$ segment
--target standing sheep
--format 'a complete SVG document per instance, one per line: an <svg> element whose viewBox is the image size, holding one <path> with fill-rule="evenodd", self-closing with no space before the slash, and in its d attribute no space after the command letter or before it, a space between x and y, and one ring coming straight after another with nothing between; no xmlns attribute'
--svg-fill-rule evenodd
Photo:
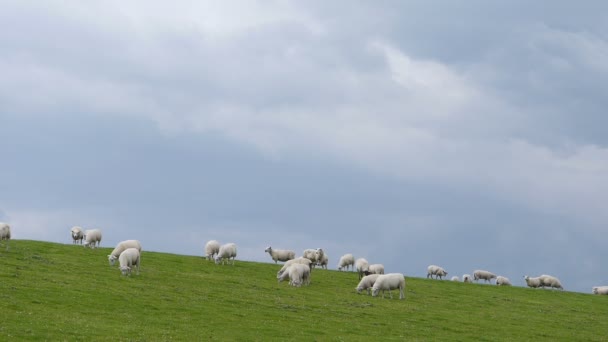
<svg viewBox="0 0 608 342"><path fill-rule="evenodd" d="M136 266L137 274L139 274L140 266L140 254L138 248L128 248L122 252L119 257L119 262L120 268L122 275L130 275L134 266L135 268Z"/></svg>
<svg viewBox="0 0 608 342"><path fill-rule="evenodd" d="M304 264L295 263L287 267L286 271L281 274L276 276L279 282L280 282L288 278L290 279L289 284L293 286L299 287L303 284L308 285L310 284L310 268Z"/></svg>
<svg viewBox="0 0 608 342"><path fill-rule="evenodd" d="M375 297L377 296L380 290L382 290L382 296L384 299L384 291L388 290L391 300L392 298L392 294L391 290L399 288L400 295L399 299L404 299L405 279L403 274L399 273L389 273L391 274L380 275L376 280L372 288L372 296Z"/></svg>
<svg viewBox="0 0 608 342"><path fill-rule="evenodd" d="M83 239L84 235L81 227L77 226L75 226L71 228L71 235L73 240L73 244L82 244Z"/></svg>
<svg viewBox="0 0 608 342"><path fill-rule="evenodd" d="M220 244L217 240L211 240L206 243L205 248L205 255L208 260L213 260L215 255L219 254Z"/></svg>
<svg viewBox="0 0 608 342"><path fill-rule="evenodd" d="M136 248L140 253L141 255L142 246L141 248L141 243L137 240L124 240L126 241L119 242L117 245L108 257L109 264L112 266L114 265L116 260L118 259L122 252L129 248Z"/></svg>
<svg viewBox="0 0 608 342"><path fill-rule="evenodd" d="M93 229L89 230L86 230L84 234L84 241L83 246L92 248L99 247L102 239L102 234L100 229Z"/></svg>
<svg viewBox="0 0 608 342"><path fill-rule="evenodd" d="M329 261L328 255L325 253L323 253L323 256L322 256L320 261L317 262L318 266L319 266L323 269L327 269L327 268Z"/></svg>
<svg viewBox="0 0 608 342"><path fill-rule="evenodd" d="M501 286L510 286L512 285L509 279L503 276L497 276L496 281L496 285Z"/></svg>
<svg viewBox="0 0 608 342"><path fill-rule="evenodd" d="M9 247L9 243L8 242L11 238L11 232L9 224L1 222L0 223L0 242L2 241L6 241L6 248L8 251Z"/></svg>
<svg viewBox="0 0 608 342"><path fill-rule="evenodd" d="M441 279L448 274L442 267L434 265L429 265L427 268L427 278L429 278L429 276L432 280L434 274L436 280L438 278Z"/></svg>
<svg viewBox="0 0 608 342"><path fill-rule="evenodd" d="M342 256L339 260L338 266L338 270L342 271L345 267L347 271L349 270L349 266L354 269L354 265L355 261L353 255L349 253Z"/></svg>
<svg viewBox="0 0 608 342"><path fill-rule="evenodd" d="M361 293L361 291L366 290L368 295L370 294L370 290L373 286L380 274L369 274L371 275L364 276L360 281L358 285L355 289L356 289L357 293Z"/></svg>
<svg viewBox="0 0 608 342"><path fill-rule="evenodd" d="M608 295L608 286L597 286L592 288L592 293L598 295Z"/></svg>
<svg viewBox="0 0 608 342"><path fill-rule="evenodd" d="M369 267L369 264L367 260L363 258L360 258L355 261L355 268L359 275L359 279L362 279L364 275L365 272L368 271Z"/></svg>
<svg viewBox="0 0 608 342"><path fill-rule="evenodd" d="M549 275L541 275L539 277L541 281L541 287L543 287L547 286L551 288L557 288L563 290L563 288L559 279L553 276Z"/></svg>
<svg viewBox="0 0 608 342"><path fill-rule="evenodd" d="M232 243L228 243L221 246L220 247L219 251L215 259L215 263L218 264L221 262L223 265L226 261L229 262L232 258L232 265L234 265L235 259L237 255L237 248L236 244Z"/></svg>
<svg viewBox="0 0 608 342"><path fill-rule="evenodd" d="M463 274L462 279L463 277L463 282L466 283L472 283L472 279L470 275L468 274Z"/></svg>
<svg viewBox="0 0 608 342"><path fill-rule="evenodd" d="M284 263L281 269L277 272L277 276L281 276L282 274L286 272L287 268L293 264L297 264L295 263L306 265L310 270L311 266L311 261L308 259L303 257L299 257L288 261Z"/></svg>
<svg viewBox="0 0 608 342"><path fill-rule="evenodd" d="M365 276L366 275L375 274L383 274L385 273L383 264L373 264L369 266L367 271L364 271Z"/></svg>
<svg viewBox="0 0 608 342"><path fill-rule="evenodd" d="M537 288L542 286L542 283L540 277L530 277L527 275L525 275L524 278L528 287Z"/></svg>
<svg viewBox="0 0 608 342"><path fill-rule="evenodd" d="M491 283L491 279L496 278L496 275L491 272L482 270L475 270L473 274L474 280L476 281L482 279L486 281Z"/></svg>
<svg viewBox="0 0 608 342"><path fill-rule="evenodd" d="M307 249L303 251L303 257L308 259L312 261L311 266L313 269L317 263L322 259L324 251L320 248L316 248L318 249Z"/></svg>
<svg viewBox="0 0 608 342"><path fill-rule="evenodd" d="M276 265L278 261L280 261L285 262L289 260L291 260L295 258L295 252L291 250L275 250L270 246L265 249L265 250L271 257L275 262Z"/></svg>

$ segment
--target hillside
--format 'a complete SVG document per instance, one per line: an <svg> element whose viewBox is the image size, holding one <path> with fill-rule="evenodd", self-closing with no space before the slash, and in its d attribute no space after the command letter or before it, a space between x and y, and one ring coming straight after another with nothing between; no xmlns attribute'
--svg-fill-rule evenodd
<svg viewBox="0 0 608 342"><path fill-rule="evenodd" d="M142 252L142 271L139 276L123 277L118 269L108 265L106 256L111 248L86 249L81 246L22 240L12 240L8 251L0 246L0 303L2 314L0 322L0 340L139 340L143 341L244 340L362 340L366 337L394 340L413 339L428 340L565 340L605 340L608 329L608 297L577 293L534 289L457 283L416 278L406 278L406 300L376 298L356 294L354 289L358 281L356 273L320 270L313 271L311 287L294 288L277 282L275 276L279 266L272 264L237 261L235 266L219 266L200 257L169 254L146 251Z"/></svg>

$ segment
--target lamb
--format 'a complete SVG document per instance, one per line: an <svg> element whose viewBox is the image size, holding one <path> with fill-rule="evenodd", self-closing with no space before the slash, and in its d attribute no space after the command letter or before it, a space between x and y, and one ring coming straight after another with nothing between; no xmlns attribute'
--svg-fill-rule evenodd
<svg viewBox="0 0 608 342"><path fill-rule="evenodd" d="M543 287L547 286L551 288L557 288L563 290L563 288L559 279L553 276L549 275L541 275L539 277L541 281L541 287Z"/></svg>
<svg viewBox="0 0 608 342"><path fill-rule="evenodd" d="M377 296L380 290L382 290L382 296L384 299L384 291L388 290L391 300L392 298L392 289L399 289L400 295L399 299L404 299L404 295L405 281L404 275L400 273L389 273L391 274L380 275L376 280L372 288L372 296L375 297Z"/></svg>
<svg viewBox="0 0 608 342"><path fill-rule="evenodd" d="M369 264L367 260L363 258L360 258L355 261L355 268L357 271L359 275L359 279L362 279L364 275L364 272L368 271L369 268Z"/></svg>
<svg viewBox="0 0 608 342"><path fill-rule="evenodd" d="M463 274L462 279L463 277L463 282L466 283L472 283L472 280L470 275L468 274Z"/></svg>
<svg viewBox="0 0 608 342"><path fill-rule="evenodd" d="M71 228L71 235L73 240L73 244L82 244L82 242L84 235L81 227L77 226L73 226L75 227Z"/></svg>
<svg viewBox="0 0 608 342"><path fill-rule="evenodd" d="M279 276L283 274L287 269L287 268L293 264L302 264L308 266L310 269L311 265L311 261L308 259L303 257L299 257L294 259L286 261L285 263L281 269L277 272L277 276Z"/></svg>
<svg viewBox="0 0 608 342"><path fill-rule="evenodd" d="M597 286L592 288L592 292L593 294L602 295L608 295L608 286Z"/></svg>
<svg viewBox="0 0 608 342"><path fill-rule="evenodd" d="M525 275L524 278L528 287L537 288L542 286L542 283L540 277L530 277L527 275Z"/></svg>
<svg viewBox="0 0 608 342"><path fill-rule="evenodd" d="M0 223L0 241L7 241L6 243L6 247L7 251L9 249L9 245L8 242L11 238L11 232L9 224L1 222Z"/></svg>
<svg viewBox="0 0 608 342"><path fill-rule="evenodd" d="M353 270L355 261L353 255L349 253L342 256L339 260L338 266L338 270L342 271L345 267L347 271L348 270L350 266Z"/></svg>
<svg viewBox="0 0 608 342"><path fill-rule="evenodd" d="M510 286L512 285L509 279L503 276L497 276L496 281L496 285L501 286Z"/></svg>
<svg viewBox="0 0 608 342"><path fill-rule="evenodd" d="M269 253L271 257L275 262L276 265L278 261L286 262L287 261L295 258L295 252L291 250L276 250L269 246L265 250L265 252Z"/></svg>
<svg viewBox="0 0 608 342"><path fill-rule="evenodd" d="M448 274L442 267L434 265L429 265L427 268L427 278L429 278L429 276L432 280L434 274L436 280L438 278L441 279Z"/></svg>
<svg viewBox="0 0 608 342"><path fill-rule="evenodd" d="M140 266L140 254L138 248L128 248L120 254L119 259L120 268L122 275L130 275L134 266L137 270L137 274L139 274Z"/></svg>
<svg viewBox="0 0 608 342"><path fill-rule="evenodd" d="M93 229L89 230L86 230L84 234L84 241L83 246L92 248L99 247L102 238L102 234L100 229Z"/></svg>
<svg viewBox="0 0 608 342"><path fill-rule="evenodd" d="M221 262L223 265L227 258L227 263L228 261L229 263L232 258L232 265L234 265L235 259L237 255L237 248L236 244L232 243L228 243L221 246L217 255L215 258L215 263L218 264Z"/></svg>
<svg viewBox="0 0 608 342"><path fill-rule="evenodd" d="M115 262L119 257L122 252L129 248L135 248L141 253L142 248L141 247L141 243L137 240L124 240L126 241L119 242L117 245L108 257L109 264L112 266L116 263Z"/></svg>
<svg viewBox="0 0 608 342"><path fill-rule="evenodd" d="M304 264L294 263L287 267L286 271L281 274L276 276L279 282L280 282L288 278L290 279L289 284L293 286L299 287L303 284L308 285L310 284L310 268Z"/></svg>
<svg viewBox="0 0 608 342"><path fill-rule="evenodd" d="M358 285L355 289L357 293L361 293L361 291L366 290L368 295L370 294L370 290L373 286L380 274L369 274L371 275L364 276L360 281Z"/></svg>
<svg viewBox="0 0 608 342"><path fill-rule="evenodd" d="M458 282L460 281L459 277L457 276L453 276L451 279L451 281Z"/></svg>
<svg viewBox="0 0 608 342"><path fill-rule="evenodd" d="M496 275L488 271L480 270L475 270L473 276L475 281L482 279L486 281L491 283L491 279L496 278Z"/></svg>
<svg viewBox="0 0 608 342"><path fill-rule="evenodd" d="M329 263L328 256L326 253L323 253L323 256L322 256L320 261L316 264L322 268L327 269L328 261Z"/></svg>
<svg viewBox="0 0 608 342"><path fill-rule="evenodd" d="M220 247L220 243L215 240L211 240L206 243L205 248L205 255L208 260L213 260L215 255L217 255L219 251Z"/></svg>
<svg viewBox="0 0 608 342"><path fill-rule="evenodd" d="M366 275L375 274L383 274L385 273L383 264L373 264L369 266L367 271L364 271L365 276Z"/></svg>

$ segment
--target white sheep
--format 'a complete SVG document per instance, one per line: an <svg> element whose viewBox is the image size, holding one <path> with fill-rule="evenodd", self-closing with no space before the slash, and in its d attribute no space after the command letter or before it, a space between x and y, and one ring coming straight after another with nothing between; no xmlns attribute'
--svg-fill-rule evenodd
<svg viewBox="0 0 608 342"><path fill-rule="evenodd" d="M6 241L6 247L7 251L9 248L9 244L8 242L11 238L11 234L10 225L6 223L0 222L0 241Z"/></svg>
<svg viewBox="0 0 608 342"><path fill-rule="evenodd" d="M486 281L491 283L491 279L496 278L496 275L491 272L483 270L475 270L473 274L474 280L476 281L482 279Z"/></svg>
<svg viewBox="0 0 608 342"><path fill-rule="evenodd" d="M459 277L457 276L452 276L451 279L451 281L458 282L460 281Z"/></svg>
<svg viewBox="0 0 608 342"><path fill-rule="evenodd" d="M553 276L549 275L541 275L539 277L541 281L541 287L543 287L547 286L551 288L557 288L563 290L563 288L559 279Z"/></svg>
<svg viewBox="0 0 608 342"><path fill-rule="evenodd" d="M310 282L310 267L304 264L295 263L287 267L286 271L281 274L276 276L279 282L280 282L288 278L290 279L289 284L293 286L299 287L304 284L309 286Z"/></svg>
<svg viewBox="0 0 608 342"><path fill-rule="evenodd" d="M293 264L301 264L305 265L310 268L311 268L311 263L310 259L302 257L300 257L293 259L289 260L283 264L282 268L277 272L277 276L281 276L287 269L287 268Z"/></svg>
<svg viewBox="0 0 608 342"><path fill-rule="evenodd" d="M133 267L135 267L137 271L137 274L139 274L140 266L140 254L138 248L128 248L122 252L119 257L120 270L123 275L130 275L132 271Z"/></svg>
<svg viewBox="0 0 608 342"><path fill-rule="evenodd" d="M385 272L384 265L382 264L373 264L368 266L368 270L363 272L366 274L364 275L377 274L384 274Z"/></svg>
<svg viewBox="0 0 608 342"><path fill-rule="evenodd" d="M140 253L141 255L142 246L141 248L141 243L137 240L124 240L126 241L119 242L108 257L109 264L112 266L116 263L115 262L119 257L122 252L129 248L136 248Z"/></svg>
<svg viewBox="0 0 608 342"><path fill-rule="evenodd" d="M77 226L75 226L71 228L71 235L73 240L73 244L82 244L83 239L84 235L81 227Z"/></svg>
<svg viewBox="0 0 608 342"><path fill-rule="evenodd" d="M384 292L388 290L391 300L392 298L392 294L391 290L399 288L400 295L399 299L404 299L405 279L403 274L399 273L388 273L390 274L381 275L377 278L372 288L372 296L375 297L377 296L380 290L382 290L382 296L384 299Z"/></svg>
<svg viewBox="0 0 608 342"><path fill-rule="evenodd" d="M530 277L527 275L525 275L524 278L528 287L537 288L542 286L542 283L540 277Z"/></svg>
<svg viewBox="0 0 608 342"><path fill-rule="evenodd" d="M221 262L223 265L226 261L229 262L232 258L232 265L234 265L235 259L237 255L237 248L236 244L232 243L228 243L221 246L217 255L215 258L215 263L218 264Z"/></svg>
<svg viewBox="0 0 608 342"><path fill-rule="evenodd" d="M285 262L289 260L291 260L295 258L295 252L291 250L280 250L274 249L270 246L265 249L265 250L271 257L275 262L276 265L278 261L280 261Z"/></svg>
<svg viewBox="0 0 608 342"><path fill-rule="evenodd" d="M510 281L507 277L501 276L497 276L496 281L496 285L503 286L510 286L512 285Z"/></svg>
<svg viewBox="0 0 608 342"><path fill-rule="evenodd" d="M468 274L463 274L462 279L463 277L463 282L466 283L472 283L472 277Z"/></svg>
<svg viewBox="0 0 608 342"><path fill-rule="evenodd" d="M350 266L353 270L355 261L353 256L354 255L349 253L344 255L339 259L338 268L338 270L342 271L345 267L348 271Z"/></svg>
<svg viewBox="0 0 608 342"><path fill-rule="evenodd" d="M90 230L86 230L84 234L84 241L83 246L92 248L99 247L100 243L102 239L102 233L100 229L92 229Z"/></svg>
<svg viewBox="0 0 608 342"><path fill-rule="evenodd" d="M608 286L597 286L592 288L592 292L593 294L602 295L608 295Z"/></svg>
<svg viewBox="0 0 608 342"><path fill-rule="evenodd" d="M366 290L368 295L370 294L370 290L373 286L380 274L369 274L371 275L364 276L360 281L358 285L355 289L357 293L361 293L361 291Z"/></svg>
<svg viewBox="0 0 608 342"><path fill-rule="evenodd" d="M205 255L208 260L213 260L215 255L219 254L220 244L217 240L211 240L206 243L205 248Z"/></svg>
<svg viewBox="0 0 608 342"><path fill-rule="evenodd" d="M366 259L362 258L360 258L355 261L355 268L359 275L359 279L362 279L364 275L365 272L368 271L369 267L369 263Z"/></svg>
<svg viewBox="0 0 608 342"><path fill-rule="evenodd" d="M429 265L427 268L427 278L429 278L429 276L432 280L434 274L436 280L438 278L441 279L448 274L442 267L435 265Z"/></svg>
<svg viewBox="0 0 608 342"><path fill-rule="evenodd" d="M327 269L327 268L329 261L328 255L325 253L323 253L323 254L320 261L318 261L317 265L321 267L323 269Z"/></svg>
<svg viewBox="0 0 608 342"><path fill-rule="evenodd" d="M316 248L318 249L304 249L302 257L303 257L308 259L312 261L311 266L313 269L317 263L321 260L324 252L321 248Z"/></svg>

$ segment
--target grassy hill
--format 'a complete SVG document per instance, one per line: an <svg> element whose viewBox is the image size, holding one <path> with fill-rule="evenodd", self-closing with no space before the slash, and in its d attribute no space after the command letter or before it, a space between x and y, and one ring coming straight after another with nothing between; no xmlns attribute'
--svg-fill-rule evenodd
<svg viewBox="0 0 608 342"><path fill-rule="evenodd" d="M177 341L219 340L318 340L322 341L385 340L568 340L606 340L608 336L608 297L568 292L458 283L406 277L406 300L399 300L395 290L393 300L355 294L354 288L358 282L356 273L320 270L314 270L310 287L296 288L277 282L275 276L279 266L272 264L237 261L235 266L219 266L200 257L169 254L146 251L142 252L142 271L139 276L123 277L117 267L108 266L106 255L110 253L110 248L86 249L81 246L22 240L12 240L8 251L0 246L0 340L90 340Z"/></svg>

